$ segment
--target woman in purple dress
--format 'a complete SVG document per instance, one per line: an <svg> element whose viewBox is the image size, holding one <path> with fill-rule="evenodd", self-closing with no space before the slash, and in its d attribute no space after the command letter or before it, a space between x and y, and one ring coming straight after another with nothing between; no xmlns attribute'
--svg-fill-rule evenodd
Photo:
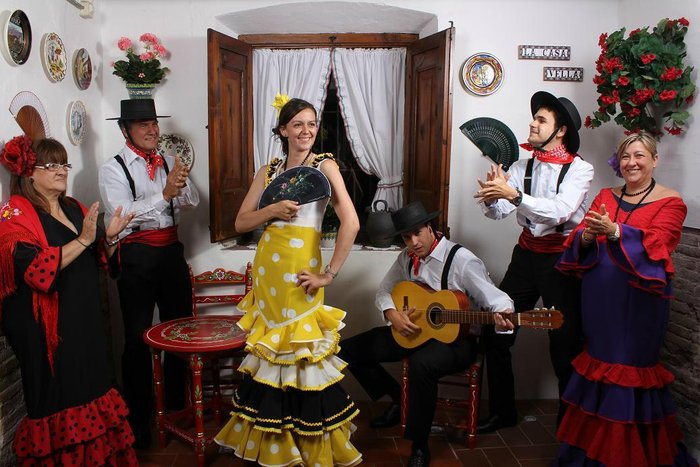
<svg viewBox="0 0 700 467"><path fill-rule="evenodd" d="M658 161L655 138L644 132L630 135L620 143L617 153L624 186L603 189L596 197L587 216L567 240L567 249L560 260L559 269L579 275L582 279L582 315L586 348L572 363L575 371L562 397L569 406L556 436L561 442L558 465L579 466L635 467L665 465L684 466L697 465L680 442L683 437L675 419L675 408L668 387L674 376L658 361L669 317L669 301L674 270L671 254L679 242L687 209L678 192L656 183L652 173Z"/></svg>

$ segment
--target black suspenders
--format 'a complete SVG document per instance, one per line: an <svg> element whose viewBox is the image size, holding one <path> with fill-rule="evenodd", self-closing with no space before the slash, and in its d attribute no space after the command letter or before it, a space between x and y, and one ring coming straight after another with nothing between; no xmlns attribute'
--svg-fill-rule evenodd
<svg viewBox="0 0 700 467"><path fill-rule="evenodd" d="M523 186L523 193L530 195L531 191L532 175L534 163L534 158L530 158L527 162ZM570 168L571 162L563 165L558 178L556 188L556 193L558 193L561 184L566 174ZM561 233L564 231L564 223L557 225L556 232ZM526 218L528 226L531 222Z"/></svg>
<svg viewBox="0 0 700 467"><path fill-rule="evenodd" d="M441 279L441 290L448 290L448 279L449 273L454 257L457 252L462 246L456 243L451 249L445 261L443 268ZM408 276L411 277L412 263L410 260L408 263Z"/></svg>
<svg viewBox="0 0 700 467"><path fill-rule="evenodd" d="M122 168L129 184L132 195L133 201L137 201L136 193L135 188L135 183L132 176L128 170L124 161L122 157L118 153L115 158ZM163 156L163 167L167 177L169 173L169 168L166 161ZM173 225L175 225L174 209L172 199L171 199L170 203L171 215L173 218Z"/></svg>

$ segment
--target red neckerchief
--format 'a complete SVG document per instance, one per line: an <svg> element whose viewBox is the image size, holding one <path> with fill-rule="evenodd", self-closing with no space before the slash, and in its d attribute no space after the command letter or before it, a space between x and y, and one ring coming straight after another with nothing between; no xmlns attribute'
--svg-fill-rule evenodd
<svg viewBox="0 0 700 467"><path fill-rule="evenodd" d="M575 156L569 153L565 145L561 145L550 150L546 151L542 151L533 147L530 143L523 143L519 146L528 151L533 151L533 157L537 158L541 162L545 162L557 164L567 164L572 162Z"/></svg>
<svg viewBox="0 0 700 467"><path fill-rule="evenodd" d="M146 161L147 165L147 169L150 180L154 180L155 172L156 167L162 167L164 163L162 156L156 153L155 149L149 152L146 152L134 146L131 142L127 140L126 143L127 147L135 153Z"/></svg>
<svg viewBox="0 0 700 467"><path fill-rule="evenodd" d="M38 256L43 256L47 266L47 270L58 266L61 258L61 247L49 247L41 222L33 205L25 198L19 195L12 195L9 201L0 207L0 306L6 297L18 290L15 280L14 255L16 244L20 242L35 245L40 249ZM37 322L41 321L44 329L47 349L47 356L52 373L54 369L54 356L59 340L57 328L59 298L57 291L42 290L37 287L32 287L34 317ZM87 211L84 206L76 201L85 215Z"/></svg>
<svg viewBox="0 0 700 467"><path fill-rule="evenodd" d="M417 276L419 271L420 265L420 259L422 259L411 250L409 250L408 253L409 258L412 262L413 271L413 275ZM443 235L439 232L436 232L436 237L427 254L426 253L426 258L431 254L438 244Z"/></svg>

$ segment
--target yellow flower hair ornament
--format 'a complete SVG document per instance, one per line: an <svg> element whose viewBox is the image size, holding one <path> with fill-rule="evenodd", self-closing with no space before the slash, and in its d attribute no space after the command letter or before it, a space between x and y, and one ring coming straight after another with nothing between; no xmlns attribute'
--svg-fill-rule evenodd
<svg viewBox="0 0 700 467"><path fill-rule="evenodd" d="M272 104L271 105L275 108L277 109L277 113L279 114L284 106L290 99L289 95L277 93L275 98Z"/></svg>

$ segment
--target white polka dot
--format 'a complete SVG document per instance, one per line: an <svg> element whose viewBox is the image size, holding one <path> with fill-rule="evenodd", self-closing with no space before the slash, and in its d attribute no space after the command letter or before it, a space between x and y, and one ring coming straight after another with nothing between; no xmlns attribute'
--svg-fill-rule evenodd
<svg viewBox="0 0 700 467"><path fill-rule="evenodd" d="M241 308L242 307L246 307L247 305L247 301L244 300L244 301L240 303Z"/></svg>
<svg viewBox="0 0 700 467"><path fill-rule="evenodd" d="M324 435L324 439L325 441L329 440L330 436L328 432L325 432Z"/></svg>
<svg viewBox="0 0 700 467"><path fill-rule="evenodd" d="M277 290L276 292L276 288L272 287L270 289L270 293L272 297L276 296Z"/></svg>
<svg viewBox="0 0 700 467"><path fill-rule="evenodd" d="M259 284L259 280L257 277L255 281L256 286L260 285Z"/></svg>
<svg viewBox="0 0 700 467"><path fill-rule="evenodd" d="M349 450L353 449L352 448L352 446L350 442L348 440L345 445L345 448Z"/></svg>
<svg viewBox="0 0 700 467"><path fill-rule="evenodd" d="M315 462L314 467L322 467L320 463L316 463Z"/></svg>
<svg viewBox="0 0 700 467"><path fill-rule="evenodd" d="M246 445L246 449L248 450L252 450L255 446L255 442L249 439Z"/></svg>
<svg viewBox="0 0 700 467"><path fill-rule="evenodd" d="M250 334L253 335L255 334L256 330L256 328L253 328L250 330Z"/></svg>
<svg viewBox="0 0 700 467"><path fill-rule="evenodd" d="M314 295L306 295L306 301L310 303L315 299Z"/></svg>
<svg viewBox="0 0 700 467"><path fill-rule="evenodd" d="M284 282L292 282L293 280L293 274L291 273L284 273L283 278Z"/></svg>
<svg viewBox="0 0 700 467"><path fill-rule="evenodd" d="M309 265L312 267L316 267L318 264L318 259L316 258L311 258L309 261Z"/></svg>
<svg viewBox="0 0 700 467"><path fill-rule="evenodd" d="M312 326L309 324L305 324L303 327L303 329L307 332L311 332L312 330Z"/></svg>
<svg viewBox="0 0 700 467"><path fill-rule="evenodd" d="M287 317L291 319L295 318L296 316L296 311L293 309L288 309L287 312Z"/></svg>
<svg viewBox="0 0 700 467"><path fill-rule="evenodd" d="M309 456L309 452L305 451L302 454L303 459L306 461L308 460Z"/></svg>
<svg viewBox="0 0 700 467"><path fill-rule="evenodd" d="M270 452L273 454L277 454L279 451L279 445L277 444L272 444L270 447Z"/></svg>
<svg viewBox="0 0 700 467"><path fill-rule="evenodd" d="M234 426L234 431L236 432L240 432L242 429L242 424L240 423L236 423Z"/></svg>
<svg viewBox="0 0 700 467"><path fill-rule="evenodd" d="M281 312L282 316L286 318L287 316L287 308L282 308Z"/></svg>
<svg viewBox="0 0 700 467"><path fill-rule="evenodd" d="M269 323L270 326L273 326L277 323L273 320L270 320Z"/></svg>
<svg viewBox="0 0 700 467"><path fill-rule="evenodd" d="M294 456L298 456L300 453L299 449L295 446L292 446L291 453Z"/></svg>
<svg viewBox="0 0 700 467"><path fill-rule="evenodd" d="M273 262L278 262L280 259L280 255L278 253L274 253L271 258Z"/></svg>
<svg viewBox="0 0 700 467"><path fill-rule="evenodd" d="M274 334L273 336L272 334L271 341L274 343L279 343L280 339L280 336L278 334Z"/></svg>
<svg viewBox="0 0 700 467"><path fill-rule="evenodd" d="M264 240L267 242L269 242L270 238L270 234L268 233L266 233L264 237Z"/></svg>
<svg viewBox="0 0 700 467"><path fill-rule="evenodd" d="M258 272L261 276L265 274L265 268L262 266L260 266L258 270Z"/></svg>
<svg viewBox="0 0 700 467"><path fill-rule="evenodd" d="M252 318L257 318L259 315L260 313L257 309L256 311L254 311L252 316L254 317Z"/></svg>
<svg viewBox="0 0 700 467"><path fill-rule="evenodd" d="M265 308L266 305L264 301L263 300L259 300L258 305L261 310Z"/></svg>
<svg viewBox="0 0 700 467"><path fill-rule="evenodd" d="M294 239L290 239L289 244L292 248L301 248L304 246L304 242L302 239L296 238L292 238Z"/></svg>
<svg viewBox="0 0 700 467"><path fill-rule="evenodd" d="M323 307L325 311L331 311L332 309L333 308L327 305L324 305Z"/></svg>

